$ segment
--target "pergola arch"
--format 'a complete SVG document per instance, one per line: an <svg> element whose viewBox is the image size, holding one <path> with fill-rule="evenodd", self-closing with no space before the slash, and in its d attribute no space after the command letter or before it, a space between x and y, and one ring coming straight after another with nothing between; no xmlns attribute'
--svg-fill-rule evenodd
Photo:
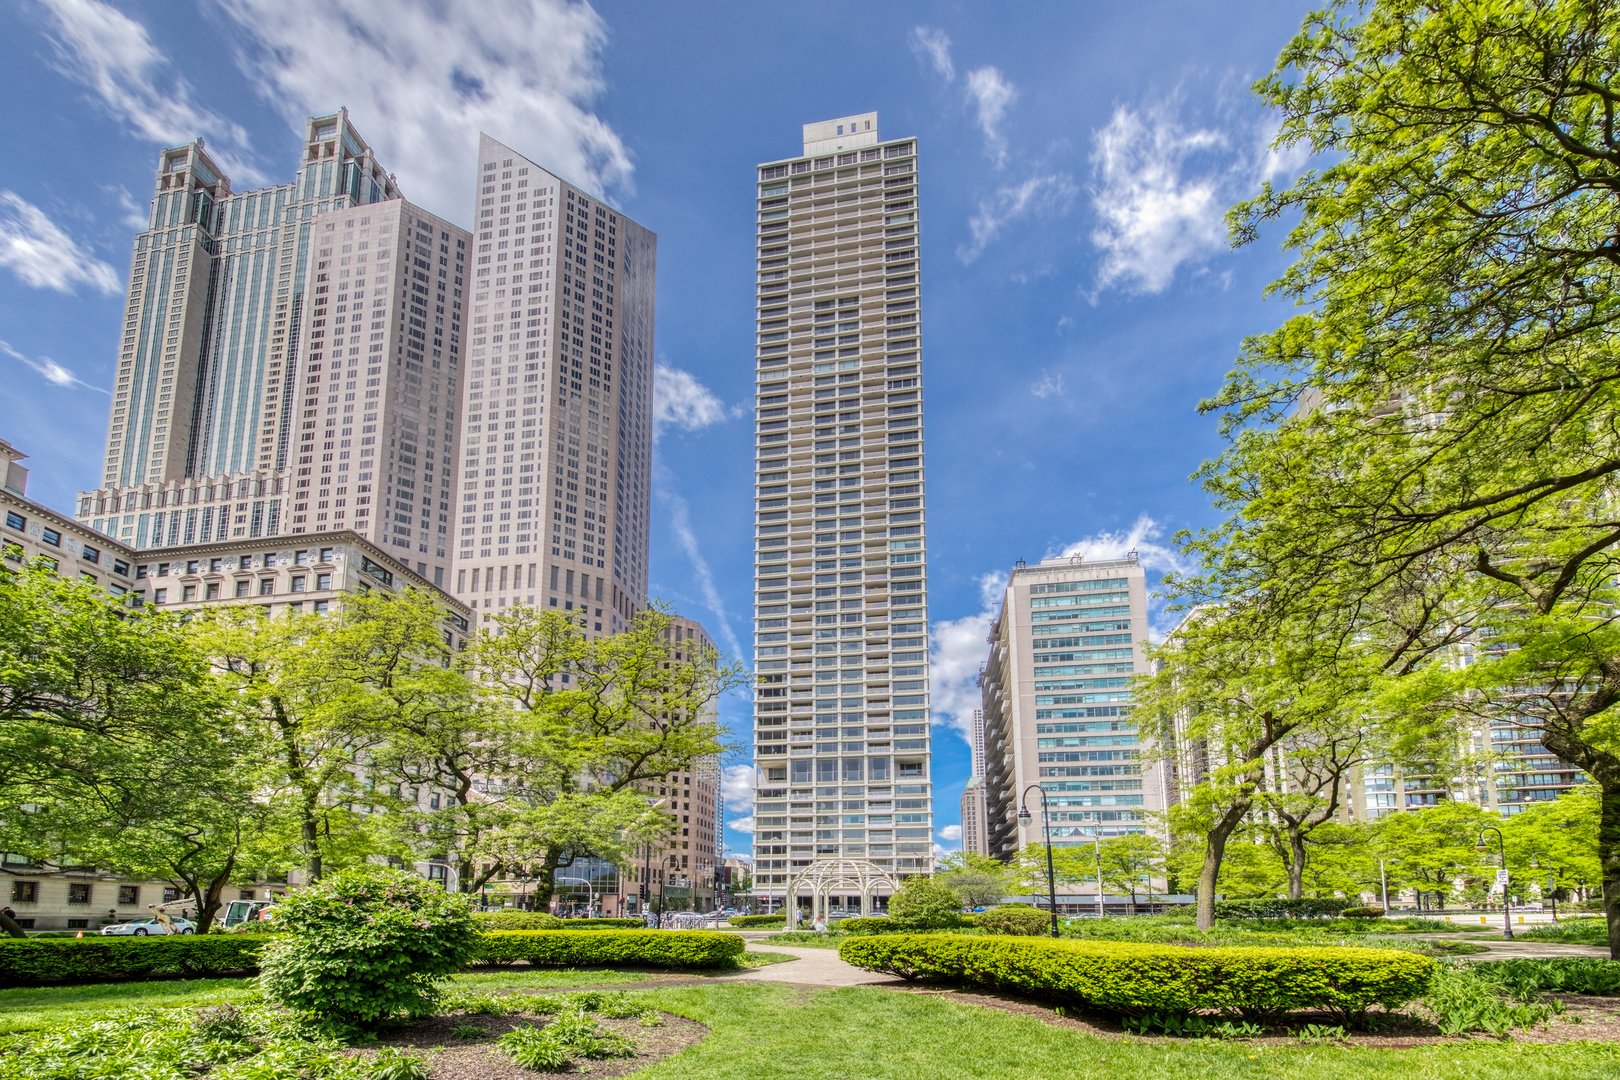
<svg viewBox="0 0 1620 1080"><path fill-rule="evenodd" d="M820 859L812 863L793 878L788 884L785 897L787 928L792 930L799 922L798 896L804 887L811 889L812 902L810 916L812 924L819 918L825 918L830 908L829 900L833 892L857 892L860 898L860 912L863 917L871 914L873 895L877 889L887 886L891 894L898 890L898 885L888 872L871 862L859 859Z"/></svg>

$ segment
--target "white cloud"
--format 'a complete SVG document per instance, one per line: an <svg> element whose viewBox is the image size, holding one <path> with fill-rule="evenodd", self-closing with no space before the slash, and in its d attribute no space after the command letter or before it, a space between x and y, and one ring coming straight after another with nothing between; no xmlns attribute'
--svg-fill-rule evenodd
<svg viewBox="0 0 1620 1080"><path fill-rule="evenodd" d="M130 229L138 232L146 229L150 223L149 208L138 204L128 190L120 186L116 188L117 200L121 217L120 222Z"/></svg>
<svg viewBox="0 0 1620 1080"><path fill-rule="evenodd" d="M724 602L715 583L711 569L703 555L695 533L691 527L688 503L683 497L669 487L667 469L659 462L655 462L655 495L669 506L672 527L679 543L690 562L706 607L719 621L720 634L724 639L732 657L742 658L744 653L730 623Z"/></svg>
<svg viewBox="0 0 1620 1080"><path fill-rule="evenodd" d="M602 194L629 190L633 166L621 138L589 108L604 87L602 53L608 35L605 23L589 4L554 0L398 0L382 9L370 0L214 0L244 35L240 64L301 138L307 116L345 107L384 165L398 170L405 196L448 217L470 224L478 134L485 131L574 183Z"/></svg>
<svg viewBox="0 0 1620 1080"><path fill-rule="evenodd" d="M1182 554L1158 541L1163 534L1163 525L1145 514L1138 517L1126 531L1104 531L1083 538L1052 554L1058 557L1080 557L1093 560L1121 559L1134 551L1145 571L1188 573L1195 567Z"/></svg>
<svg viewBox="0 0 1620 1080"><path fill-rule="evenodd" d="M1064 173L1052 173L1030 177L1020 183L1001 186L993 196L980 201L978 210L969 220L971 242L960 246L955 254L964 263L972 263L998 235L1004 226L1024 216L1059 214L1066 211L1077 190L1071 177Z"/></svg>
<svg viewBox="0 0 1620 1080"><path fill-rule="evenodd" d="M754 800L755 782L755 771L752 765L740 764L726 767L723 771L721 784L726 810L746 809L751 812Z"/></svg>
<svg viewBox="0 0 1620 1080"><path fill-rule="evenodd" d="M962 838L962 827L959 825L948 825L938 830L937 835L942 839L947 841L960 842Z"/></svg>
<svg viewBox="0 0 1620 1080"><path fill-rule="evenodd" d="M954 67L950 53L951 45L949 37L941 30L918 26L913 28L909 39L912 51L920 61L928 64L948 82L954 80Z"/></svg>
<svg viewBox="0 0 1620 1080"><path fill-rule="evenodd" d="M936 861L941 860L947 856L958 850L954 848L948 848L936 842L932 845L933 849L933 855Z"/></svg>
<svg viewBox="0 0 1620 1080"><path fill-rule="evenodd" d="M673 426L685 431L695 431L722 421L727 418L727 410L723 402L688 372L659 363L655 368L653 416L656 436L664 427Z"/></svg>
<svg viewBox="0 0 1620 1080"><path fill-rule="evenodd" d="M735 819L727 823L727 827L741 833L748 834L752 834L755 830L755 817L751 814L745 817Z"/></svg>
<svg viewBox="0 0 1620 1080"><path fill-rule="evenodd" d="M18 351L5 341L0 340L0 351L30 367L44 377L49 382L62 387L82 386L103 393L109 392L85 382L77 377L73 372L48 357L32 358Z"/></svg>
<svg viewBox="0 0 1620 1080"><path fill-rule="evenodd" d="M1017 89L994 66L986 66L970 71L966 78L967 93L976 110L978 124L984 135L986 153L999 166L1004 165L1007 158L1006 140L1000 128L1008 109L1017 97Z"/></svg>
<svg viewBox="0 0 1620 1080"><path fill-rule="evenodd" d="M1043 370L1041 379L1030 386L1030 392L1035 396L1043 399L1055 396L1062 397L1065 393L1064 379L1061 373L1055 375Z"/></svg>
<svg viewBox="0 0 1620 1080"><path fill-rule="evenodd" d="M959 619L936 622L931 630L930 687L935 719L944 721L966 741L970 740L973 711L981 707L981 697L977 684L978 670L988 657L987 637L1000 608L1007 580L1006 572L994 572L980 577L982 611Z"/></svg>
<svg viewBox="0 0 1620 1080"><path fill-rule="evenodd" d="M123 291L121 280L111 266L95 257L52 222L41 210L10 191L0 190L0 266L5 266L30 286L69 292L81 283L104 293L113 294Z"/></svg>
<svg viewBox="0 0 1620 1080"><path fill-rule="evenodd" d="M1267 146L1275 135L1275 124L1268 117L1232 116L1221 127L1189 125L1176 114L1177 101L1152 102L1140 108L1117 106L1108 125L1093 135L1092 159L1094 183L1090 193L1098 222L1089 239L1104 254L1093 296L1105 288L1118 287L1133 293L1158 293L1169 287L1181 267L1199 265L1227 244L1224 214L1229 205L1249 195L1262 181L1298 171L1309 155L1305 149L1291 148L1280 153Z"/></svg>
<svg viewBox="0 0 1620 1080"><path fill-rule="evenodd" d="M108 113L131 128L139 137L167 146L188 143L203 134L214 138L226 149L213 151L221 166L241 179L257 179L257 174L240 158L247 145L245 130L192 101L193 89L177 74L169 73L170 62L151 41L145 26L100 0L41 0L48 16L59 69L94 92Z"/></svg>

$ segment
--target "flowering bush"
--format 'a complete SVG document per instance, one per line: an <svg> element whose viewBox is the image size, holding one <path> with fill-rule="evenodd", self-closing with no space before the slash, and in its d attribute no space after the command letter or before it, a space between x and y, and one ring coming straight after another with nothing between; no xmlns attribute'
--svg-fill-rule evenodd
<svg viewBox="0 0 1620 1080"><path fill-rule="evenodd" d="M477 956L481 942L466 899L412 874L367 866L342 871L310 887L288 894L278 905L276 938L264 951L259 982L268 999L339 1025L370 1024L397 1014L420 1015L430 1012L440 995L442 981Z"/></svg>

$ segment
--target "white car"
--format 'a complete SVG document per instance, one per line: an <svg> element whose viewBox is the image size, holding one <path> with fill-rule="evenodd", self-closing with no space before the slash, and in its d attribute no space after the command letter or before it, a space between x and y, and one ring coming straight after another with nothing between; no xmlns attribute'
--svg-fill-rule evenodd
<svg viewBox="0 0 1620 1080"><path fill-rule="evenodd" d="M172 932L155 917L136 921L111 924L103 927L100 933L104 936L133 936L164 935ZM195 925L185 918L171 918L175 928L173 932L181 934L195 934Z"/></svg>

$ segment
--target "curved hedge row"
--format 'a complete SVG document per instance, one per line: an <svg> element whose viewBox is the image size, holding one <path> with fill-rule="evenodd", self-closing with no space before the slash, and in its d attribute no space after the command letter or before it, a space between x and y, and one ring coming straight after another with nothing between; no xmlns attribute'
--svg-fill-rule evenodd
<svg viewBox="0 0 1620 1080"><path fill-rule="evenodd" d="M727 919L728 924L735 928L755 927L772 928L783 928L785 924L785 915L779 914L763 914L761 915L733 916Z"/></svg>
<svg viewBox="0 0 1620 1080"><path fill-rule="evenodd" d="M712 931L692 931L622 930L607 929L586 931L500 931L484 934L480 962L504 965L520 961L547 966L580 966L627 964L684 968L731 966L744 951L744 940L737 935Z"/></svg>
<svg viewBox="0 0 1620 1080"><path fill-rule="evenodd" d="M160 975L215 975L228 972L256 972L260 947L272 939L271 935L232 934L228 935L168 935L148 937L127 936L12 940L0 941L0 986L13 986L52 981L81 983Z"/></svg>
<svg viewBox="0 0 1620 1080"><path fill-rule="evenodd" d="M644 920L633 918L585 918L563 919L545 912L501 911L497 912L474 912L473 917L481 931L536 930L560 930L631 929L644 928Z"/></svg>
<svg viewBox="0 0 1620 1080"><path fill-rule="evenodd" d="M939 935L883 935L858 937L840 945L839 957L856 966L909 978L926 977L965 981L1007 989L1061 996L1124 1015L1217 1011L1263 1021L1297 1011L1323 1011L1354 1021L1375 1004L1391 1009L1424 995L1437 967L1432 959L1400 951L1356 948L1192 948L1131 943L1055 940L1030 937Z"/></svg>

